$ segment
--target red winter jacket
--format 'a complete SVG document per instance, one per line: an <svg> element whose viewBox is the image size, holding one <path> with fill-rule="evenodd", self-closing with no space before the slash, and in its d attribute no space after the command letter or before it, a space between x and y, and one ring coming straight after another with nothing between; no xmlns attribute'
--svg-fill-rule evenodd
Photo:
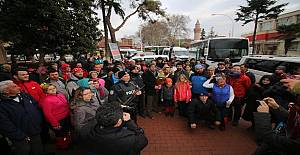
<svg viewBox="0 0 300 155"><path fill-rule="evenodd" d="M189 102L191 99L191 95L192 97L191 92L190 83L188 82L179 82L175 84L174 89L174 102L182 101Z"/></svg>
<svg viewBox="0 0 300 155"><path fill-rule="evenodd" d="M40 104L39 104L42 110L47 121L54 127L60 125L59 122L61 120L69 116L70 112L69 107L67 100L63 94L58 94L52 95L54 94L49 94L42 100L41 100Z"/></svg>
<svg viewBox="0 0 300 155"><path fill-rule="evenodd" d="M37 82L33 81L24 82L18 81L14 81L14 83L18 85L21 89L21 91L31 95L34 99L38 102L45 97L45 94L40 86Z"/></svg>
<svg viewBox="0 0 300 155"><path fill-rule="evenodd" d="M233 88L235 97L245 97L247 89L249 89L251 85L251 81L249 77L245 75L242 74L239 78L230 77L228 81L228 85L229 83L232 87Z"/></svg>

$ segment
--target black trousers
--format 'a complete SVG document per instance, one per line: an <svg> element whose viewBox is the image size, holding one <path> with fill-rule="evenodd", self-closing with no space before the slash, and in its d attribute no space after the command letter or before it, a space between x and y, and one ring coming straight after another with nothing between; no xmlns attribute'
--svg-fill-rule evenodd
<svg viewBox="0 0 300 155"><path fill-rule="evenodd" d="M61 126L63 127L59 130L53 129L52 127L52 129L54 132L56 137L64 137L67 133L71 131L71 122L70 117L67 117L59 121Z"/></svg>
<svg viewBox="0 0 300 155"><path fill-rule="evenodd" d="M242 107L244 104L244 97L235 97L232 103L232 106L234 110L233 122L238 122L240 120Z"/></svg>
<svg viewBox="0 0 300 155"><path fill-rule="evenodd" d="M14 151L15 155L41 155L43 152L43 148L41 139L40 135L35 135L37 136L32 136L30 137L30 141L23 140L21 141L13 141L13 146L15 147L13 153Z"/></svg>

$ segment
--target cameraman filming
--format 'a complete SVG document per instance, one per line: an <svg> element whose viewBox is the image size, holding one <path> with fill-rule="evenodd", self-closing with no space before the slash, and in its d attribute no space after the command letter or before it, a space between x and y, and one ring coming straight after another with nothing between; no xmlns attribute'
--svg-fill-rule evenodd
<svg viewBox="0 0 300 155"><path fill-rule="evenodd" d="M136 125L130 118L130 113L124 113L121 106L118 102L113 102L111 103L103 104L98 108L96 116L97 124L87 133L82 133L81 142L82 142L81 146L90 154L113 155L139 155L141 150L148 144L148 141L144 134L143 130Z"/></svg>
<svg viewBox="0 0 300 155"><path fill-rule="evenodd" d="M257 110L254 114L256 136L262 138L262 142L257 148L254 154L256 155L269 154L300 154L300 149L299 151L300 143L300 100L299 93L300 79L284 79L280 81L284 86L288 87L289 90L298 95L297 99L295 103L290 103L288 111L278 104L276 102L274 99L269 97L259 101L260 105ZM285 136L278 135L272 132L271 119L270 111L272 111L275 115L279 115L283 117L287 120L285 132Z"/></svg>

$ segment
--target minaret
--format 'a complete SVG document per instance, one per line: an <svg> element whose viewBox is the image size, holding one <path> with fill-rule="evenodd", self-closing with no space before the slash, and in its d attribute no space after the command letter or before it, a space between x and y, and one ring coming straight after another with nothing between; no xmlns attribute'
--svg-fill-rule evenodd
<svg viewBox="0 0 300 155"><path fill-rule="evenodd" d="M194 40L200 40L201 32L201 30L199 21L198 19L195 25L194 32Z"/></svg>

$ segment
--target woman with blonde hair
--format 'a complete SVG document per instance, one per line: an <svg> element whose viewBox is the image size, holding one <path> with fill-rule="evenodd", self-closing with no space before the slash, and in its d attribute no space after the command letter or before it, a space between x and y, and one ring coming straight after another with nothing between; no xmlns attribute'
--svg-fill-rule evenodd
<svg viewBox="0 0 300 155"><path fill-rule="evenodd" d="M57 92L56 86L52 84L43 84L42 87L46 93L46 97L43 98L40 102L40 106L47 121L51 126L51 128L54 132L56 137L56 147L59 149L66 149L71 141L70 136L71 125L70 118L70 114L69 105L67 100L64 94L58 93Z"/></svg>
<svg viewBox="0 0 300 155"><path fill-rule="evenodd" d="M180 74L178 79L176 83L175 82L174 91L174 103L178 105L179 113L180 116L187 116L186 113L187 108L192 96L191 92L191 88L190 83L186 76L184 74Z"/></svg>

